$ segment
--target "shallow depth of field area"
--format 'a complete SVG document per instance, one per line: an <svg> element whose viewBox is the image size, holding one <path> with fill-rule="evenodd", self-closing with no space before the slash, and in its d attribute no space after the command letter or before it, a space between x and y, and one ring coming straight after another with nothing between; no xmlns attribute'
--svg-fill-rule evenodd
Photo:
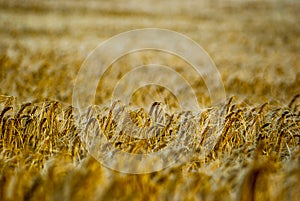
<svg viewBox="0 0 300 201"><path fill-rule="evenodd" d="M266 200L273 201L298 200L300 196L300 37L300 2L291 0L238 1L179 1L160 1L156 0L134 1L94 1L90 0L76 1L39 1L35 0L9 1L0 0L0 200L6 201L23 200L208 200L239 200L243 201ZM149 86L141 88L134 92L130 105L123 105L122 100L107 105L117 81L131 69L131 60L125 57L121 58L109 67L100 81L95 96L96 106L89 108L96 118L88 119L89 112L81 117L76 116L76 108L72 107L72 92L77 73L86 57L100 43L117 34L134 29L151 27L169 29L186 35L203 47L211 57L219 71L226 91L226 101L212 105L204 80L195 74L188 64L171 54L162 63L171 66L187 80L194 89L200 105L204 110L198 113L192 111L178 112L179 103L174 94L160 86ZM114 148L133 154L146 154L166 149L176 137L176 133L184 126L185 132L182 138L191 153L184 161L159 171L146 174L126 174L107 168L88 153L82 134L95 126ZM128 135L129 128L117 133L118 123L112 115L121 110L127 111L132 122L139 128L147 130L154 125L159 125L160 131L147 140ZM139 56L143 65L156 60L155 52L147 51ZM88 118L84 128L76 126L76 118Z"/></svg>

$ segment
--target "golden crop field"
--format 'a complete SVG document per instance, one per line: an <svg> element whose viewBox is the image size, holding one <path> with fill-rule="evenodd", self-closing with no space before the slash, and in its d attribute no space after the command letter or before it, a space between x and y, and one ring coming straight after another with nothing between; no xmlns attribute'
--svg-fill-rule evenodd
<svg viewBox="0 0 300 201"><path fill-rule="evenodd" d="M226 200L252 201L256 200L269 201L299 200L300 194L300 13L300 3L296 0L257 0L167 1L152 0L138 1L98 1L88 0L76 1L0 0L0 201L27 200L193 200L221 201ZM97 86L94 106L90 106L86 112L78 114L78 108L74 107L73 91L77 76L87 56L102 42L125 31L152 27L172 30L185 35L199 44L211 56L221 77L226 93L226 100L214 104L206 85L215 83L208 83L191 68L189 64L174 54L160 59L157 51L134 52L115 61L105 72ZM135 66L148 64L152 62L158 62L171 67L191 84L202 111L179 111L179 98L163 86L144 86L134 91L128 105L120 100L108 104L118 81ZM113 162L99 160L102 156L112 157L114 153L109 147L139 157L169 150L171 154L163 159L163 168L158 168L159 160L144 164L138 164L121 157L112 169L108 166ZM133 169L137 166L144 168L145 172L129 172L128 166ZM171 147L175 144L180 150L174 154ZM171 44L176 41L160 41L159 36L156 41ZM127 117L125 124L120 119L124 113ZM174 81L175 88L179 89L181 85ZM172 80L173 76L166 76L165 80ZM82 89L90 90L83 84Z"/></svg>

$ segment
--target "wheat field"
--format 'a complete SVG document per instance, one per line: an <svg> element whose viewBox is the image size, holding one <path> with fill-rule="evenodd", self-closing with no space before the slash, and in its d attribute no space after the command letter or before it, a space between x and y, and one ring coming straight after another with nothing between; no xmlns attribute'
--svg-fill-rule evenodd
<svg viewBox="0 0 300 201"><path fill-rule="evenodd" d="M35 0L17 1L0 1L0 182L0 201L22 200L210 200L271 201L298 200L300 195L300 49L299 2L291 0L237 1L170 1L146 0L141 3L133 0L126 1L94 1L90 0L76 1L39 1ZM91 106L88 112L76 116L78 108L72 107L72 93L77 74L88 54L101 42L121 32L148 27L155 27L173 30L186 35L202 46L212 58L222 78L227 97L223 102L212 104L203 79L195 74L188 64L171 54L162 63L171 66L190 82L203 109L201 112L190 111L178 112L178 101L173 94L159 86L144 87L134 92L130 105L119 102L107 104L117 80L130 70L131 60L125 57L119 60L107 70L96 91L95 106ZM109 168L98 161L94 154L88 151L88 142L83 140L83 133L92 132L95 127L114 148L133 154L149 154L164 150L175 140L178 132L184 130L184 134L180 139L189 155L182 161L164 169L143 174L126 174ZM153 136L145 140L127 134L133 131L121 126L115 116L123 110L142 134L153 130L153 125L160 125ZM133 55L144 59L140 62L162 61L153 56L155 52L147 51L142 55ZM75 123L78 118L87 119L82 128ZM117 162L122 165L130 163L125 159ZM102 144L102 154L110 154L104 150L106 146Z"/></svg>

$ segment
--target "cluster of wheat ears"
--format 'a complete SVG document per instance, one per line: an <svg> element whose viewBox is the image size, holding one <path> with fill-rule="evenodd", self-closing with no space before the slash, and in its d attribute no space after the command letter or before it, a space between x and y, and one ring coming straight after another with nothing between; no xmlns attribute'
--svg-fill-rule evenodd
<svg viewBox="0 0 300 201"><path fill-rule="evenodd" d="M104 200L108 199L123 200L283 200L297 200L300 196L299 180L300 176L300 107L299 103L300 95L296 95L287 107L277 107L266 103L258 107L251 107L243 102L239 102L232 98L225 104L205 110L198 114L186 112L169 114L163 110L162 103L153 103L149 112L124 106L117 102L106 108L90 107L87 113L79 117L86 122L82 127L76 126L76 109L56 101L45 101L37 103L28 103L17 105L14 97L1 96L0 129L0 200ZM82 133L86 133L96 126L100 133L116 148L131 153L141 153L145 154L165 149L176 138L176 134L184 125L187 135L181 138L193 153L183 162L160 171L146 174L124 174L105 168L85 150L87 146L82 138ZM127 129L126 124L118 130L118 112L126 110L127 118L141 131L154 133L151 137L143 139L127 134L134 131ZM216 125L216 119L222 119L221 124ZM182 116L188 117L181 121Z"/></svg>

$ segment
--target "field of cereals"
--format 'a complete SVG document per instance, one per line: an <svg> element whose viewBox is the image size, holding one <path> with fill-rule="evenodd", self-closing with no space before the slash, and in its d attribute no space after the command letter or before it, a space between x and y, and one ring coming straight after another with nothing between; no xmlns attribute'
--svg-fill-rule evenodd
<svg viewBox="0 0 300 201"><path fill-rule="evenodd" d="M300 2L296 0L196 1L123 0L99 1L90 0L76 1L0 0L0 201L79 200L93 201L104 200L177 200L224 201L228 200L249 201L295 201L300 199L300 12ZM212 105L205 82L187 64L174 55L170 55L162 62L172 67L192 86L203 110L199 112L191 111L178 112L179 103L174 94L160 86L146 86L134 91L130 105L119 102L107 103L117 82L126 72L131 70L132 59L121 58L109 67L100 81L95 96L95 106L91 106L85 114L77 115L78 108L72 106L72 94L76 77L85 59L98 44L122 32L149 27L169 29L186 35L203 47L213 60L221 76L226 92L226 100ZM108 156L113 156L99 140L105 138L112 148L132 154L149 154L165 150L179 136L182 151L174 159L184 155L183 160L161 170L142 174L126 174L100 163L87 148L88 142L83 140L86 134L99 143L99 151ZM152 63L156 52L146 51L144 55L138 55L142 64ZM118 114L124 112L137 129L133 130L118 120ZM118 164L125 166L131 162L120 158ZM152 133L151 137L138 138L138 134L144 135L148 132ZM75 123L79 119L84 119L82 127Z"/></svg>

